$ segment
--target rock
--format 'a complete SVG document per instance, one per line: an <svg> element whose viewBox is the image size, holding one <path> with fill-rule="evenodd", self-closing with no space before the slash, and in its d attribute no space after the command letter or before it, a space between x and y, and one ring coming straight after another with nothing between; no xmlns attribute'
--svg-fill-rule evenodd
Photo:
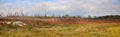
<svg viewBox="0 0 120 37"><path fill-rule="evenodd" d="M8 22L5 23L9 25L13 22L8 21Z"/></svg>
<svg viewBox="0 0 120 37"><path fill-rule="evenodd" d="M14 25L21 26L21 27L26 25L26 24L20 21L16 21L11 24Z"/></svg>

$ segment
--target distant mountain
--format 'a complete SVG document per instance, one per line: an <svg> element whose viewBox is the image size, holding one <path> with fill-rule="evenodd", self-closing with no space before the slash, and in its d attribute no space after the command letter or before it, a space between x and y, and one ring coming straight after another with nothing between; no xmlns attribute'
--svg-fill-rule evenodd
<svg viewBox="0 0 120 37"><path fill-rule="evenodd" d="M93 19L120 19L120 15L107 15L105 16L96 17Z"/></svg>

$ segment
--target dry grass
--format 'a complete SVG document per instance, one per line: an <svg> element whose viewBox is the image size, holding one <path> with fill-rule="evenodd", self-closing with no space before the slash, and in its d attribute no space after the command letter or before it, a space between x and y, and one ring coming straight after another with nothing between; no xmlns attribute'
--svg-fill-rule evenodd
<svg viewBox="0 0 120 37"><path fill-rule="evenodd" d="M0 37L120 37L120 24L114 25L108 25L104 24L100 25L84 24L76 25L69 25L62 24L58 25L52 25L52 27L42 27L38 28L40 27L29 26L26 28L13 28L15 29L1 27L0 33Z"/></svg>

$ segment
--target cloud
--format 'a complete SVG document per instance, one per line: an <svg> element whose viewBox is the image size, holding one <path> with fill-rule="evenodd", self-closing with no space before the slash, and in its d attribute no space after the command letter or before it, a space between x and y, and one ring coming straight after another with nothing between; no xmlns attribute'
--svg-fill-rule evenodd
<svg viewBox="0 0 120 37"><path fill-rule="evenodd" d="M58 3L46 2L41 2L43 3L39 3L35 5L35 7L42 8L46 10L65 10L69 9L69 6L57 4Z"/></svg>
<svg viewBox="0 0 120 37"><path fill-rule="evenodd" d="M57 3L54 3L54 2L39 2L40 3L30 4L31 2L22 2L22 4L20 4L19 2L16 2L15 6L13 2L12 6L9 6L10 7L10 9L8 7L5 7L9 11L9 13L13 13L13 14L17 12L22 12L26 14L46 13L45 12L50 12L51 11L51 12L55 12L55 11L68 11L70 8L69 6L66 5L61 5ZM19 5L16 6L17 3L19 3ZM27 7L26 5L28 5ZM7 11L6 13L8 13ZM7 3L4 3L7 4ZM26 3L27 3L27 4ZM1 6L2 7L2 6ZM3 6L4 7L4 6ZM3 10L3 9L2 9Z"/></svg>
<svg viewBox="0 0 120 37"><path fill-rule="evenodd" d="M6 3L2 5L0 5L0 10L4 10L8 9L11 5L11 3Z"/></svg>
<svg viewBox="0 0 120 37"><path fill-rule="evenodd" d="M114 4L118 1L116 0L57 0L60 2L51 2L45 1L47 2L43 1L45 2L32 2L29 0L21 0L14 2L10 4L6 3L4 3L4 5L7 4L9 5L4 6L0 6L1 7L0 10L5 10L3 12L7 11L13 13L20 12L21 11L28 14L33 14L38 13L42 14L46 12L47 13L49 14L54 13L55 13L56 15L61 14L59 15L64 14L77 15L86 16L90 15L95 16L100 16L104 15L115 14L120 15L120 10L119 12L120 8L120 5Z"/></svg>
<svg viewBox="0 0 120 37"><path fill-rule="evenodd" d="M72 9L72 7L76 9L78 8L81 9L85 9L86 13L85 11L85 15L89 15L89 14L93 16L98 16L107 15L114 14L115 16L115 14L120 15L120 10L119 12L120 6L115 4L113 4L117 2L117 0L61 0L61 3L71 6ZM117 14L117 13L118 13L119 14Z"/></svg>
<svg viewBox="0 0 120 37"><path fill-rule="evenodd" d="M3 15L3 16L8 14L9 12L9 10L8 10L12 4L10 3L4 3L6 4L0 5L0 14Z"/></svg>
<svg viewBox="0 0 120 37"><path fill-rule="evenodd" d="M102 4L103 3L110 3L118 1L116 0L88 0L91 2Z"/></svg>

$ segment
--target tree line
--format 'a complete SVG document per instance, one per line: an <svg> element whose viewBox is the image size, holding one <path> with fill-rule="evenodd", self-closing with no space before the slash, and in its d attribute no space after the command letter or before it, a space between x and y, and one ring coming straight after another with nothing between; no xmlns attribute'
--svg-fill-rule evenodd
<svg viewBox="0 0 120 37"><path fill-rule="evenodd" d="M54 14L51 16L47 16L47 14L46 14L42 16L39 14L35 14L31 16L27 16L29 15L22 13L24 12L15 12L14 14L10 13L5 17L30 17L43 18L84 18L80 16L71 16L68 14L61 16L55 16ZM120 19L120 15L110 15L95 17L97 16L91 17L91 15L87 15L89 16L86 18L91 19ZM3 16L1 12L0 14L0 18L4 17Z"/></svg>

